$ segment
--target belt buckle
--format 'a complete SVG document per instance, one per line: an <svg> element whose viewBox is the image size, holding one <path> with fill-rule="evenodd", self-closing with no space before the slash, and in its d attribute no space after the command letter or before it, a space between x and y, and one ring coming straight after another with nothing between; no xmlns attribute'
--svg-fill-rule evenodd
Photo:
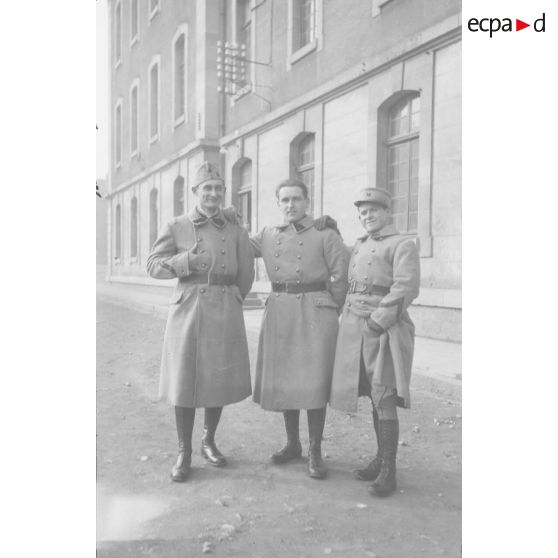
<svg viewBox="0 0 558 558"><path fill-rule="evenodd" d="M284 284L285 286L285 293L288 294L294 294L294 291L292 291L289 289L289 285L294 283L287 281L286 280Z"/></svg>

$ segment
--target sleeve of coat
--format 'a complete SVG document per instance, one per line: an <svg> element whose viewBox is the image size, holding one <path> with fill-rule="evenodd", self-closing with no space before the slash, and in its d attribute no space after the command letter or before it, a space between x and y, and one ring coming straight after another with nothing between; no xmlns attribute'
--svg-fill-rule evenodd
<svg viewBox="0 0 558 558"><path fill-rule="evenodd" d="M409 239L400 243L395 249L393 267L393 283L390 288L390 292L381 301L378 308L372 312L370 318L371 326L375 329L386 330L393 326L402 314L419 294L420 276L420 261L417 246L413 240Z"/></svg>
<svg viewBox="0 0 558 558"><path fill-rule="evenodd" d="M238 239L237 252L237 262L238 266L237 279L237 285L243 298L250 292L254 278L254 257L248 233L243 227L240 227L240 231Z"/></svg>
<svg viewBox="0 0 558 558"><path fill-rule="evenodd" d="M348 270L350 255L349 250L342 240L339 234L331 229L326 229L324 237L324 254L330 276L329 286L329 290L334 300L340 309L343 306L348 289Z"/></svg>
<svg viewBox="0 0 558 558"><path fill-rule="evenodd" d="M265 229L262 229L260 232L253 236L250 236L250 242L252 250L253 256L255 258L262 257L261 253L261 249L262 241Z"/></svg>
<svg viewBox="0 0 558 558"><path fill-rule="evenodd" d="M185 277L191 274L188 262L188 250L178 253L171 225L166 223L157 236L147 260L147 271L151 277L159 279L170 279L178 277Z"/></svg>

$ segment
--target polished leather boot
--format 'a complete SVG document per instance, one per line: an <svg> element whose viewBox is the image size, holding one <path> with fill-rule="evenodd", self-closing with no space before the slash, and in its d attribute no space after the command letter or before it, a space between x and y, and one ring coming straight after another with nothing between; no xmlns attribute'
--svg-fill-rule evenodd
<svg viewBox="0 0 558 558"><path fill-rule="evenodd" d="M320 479L326 478L327 470L323 462L321 452L321 444L325 422L326 408L319 409L308 410L309 450L308 459L308 474L311 478Z"/></svg>
<svg viewBox="0 0 558 558"><path fill-rule="evenodd" d="M191 466L191 457L192 449L191 445L192 433L195 416L195 408L188 408L176 406L175 411L176 424L178 439L178 455L177 460L171 471L170 477L173 482L182 482L186 481L189 475Z"/></svg>
<svg viewBox="0 0 558 558"><path fill-rule="evenodd" d="M396 479L396 457L398 445L399 431L399 423L397 419L379 420L380 442L382 453L382 460L380 473L377 478L371 485L370 489L372 494L377 496L384 497L389 495L395 491L397 486Z"/></svg>
<svg viewBox="0 0 558 558"><path fill-rule="evenodd" d="M375 408L373 408L373 421L377 444L377 453L374 459L373 458L366 468L362 469L356 470L355 475L358 480L369 481L374 481L379 476L382 462L381 455L379 431L378 420L378 414Z"/></svg>
<svg viewBox="0 0 558 558"><path fill-rule="evenodd" d="M216 467L224 467L227 463L226 459L218 449L215 443L215 435L222 411L222 407L205 408L205 420L201 446L201 454L208 463Z"/></svg>
<svg viewBox="0 0 558 558"><path fill-rule="evenodd" d="M274 464L283 464L294 459L300 458L302 454L302 450L299 435L299 420L300 410L289 410L283 412L285 426L287 437L287 443L283 448L276 452L271 457L271 459Z"/></svg>

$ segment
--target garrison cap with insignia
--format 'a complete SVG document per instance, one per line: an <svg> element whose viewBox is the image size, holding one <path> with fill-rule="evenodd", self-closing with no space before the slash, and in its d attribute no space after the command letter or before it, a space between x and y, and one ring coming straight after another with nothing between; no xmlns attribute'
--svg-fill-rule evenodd
<svg viewBox="0 0 558 558"><path fill-rule="evenodd" d="M377 188L365 188L359 192L357 199L353 204L358 207L360 204L368 202L377 204L389 209L391 206L391 196L389 192L385 190Z"/></svg>
<svg viewBox="0 0 558 558"><path fill-rule="evenodd" d="M224 182L219 173L218 169L212 164L206 161L198 168L196 172L192 189L196 188L205 182L211 180L219 180L222 182Z"/></svg>

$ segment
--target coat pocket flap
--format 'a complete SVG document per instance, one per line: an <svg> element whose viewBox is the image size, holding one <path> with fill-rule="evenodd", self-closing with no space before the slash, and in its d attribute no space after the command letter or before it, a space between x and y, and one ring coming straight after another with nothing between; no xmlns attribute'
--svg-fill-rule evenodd
<svg viewBox="0 0 558 558"><path fill-rule="evenodd" d="M337 305L331 297L326 295L316 295L312 297L314 305L320 307L324 307L337 309L338 307Z"/></svg>
<svg viewBox="0 0 558 558"><path fill-rule="evenodd" d="M169 301L169 304L177 304L182 300L184 292L180 290L178 291L173 292Z"/></svg>

